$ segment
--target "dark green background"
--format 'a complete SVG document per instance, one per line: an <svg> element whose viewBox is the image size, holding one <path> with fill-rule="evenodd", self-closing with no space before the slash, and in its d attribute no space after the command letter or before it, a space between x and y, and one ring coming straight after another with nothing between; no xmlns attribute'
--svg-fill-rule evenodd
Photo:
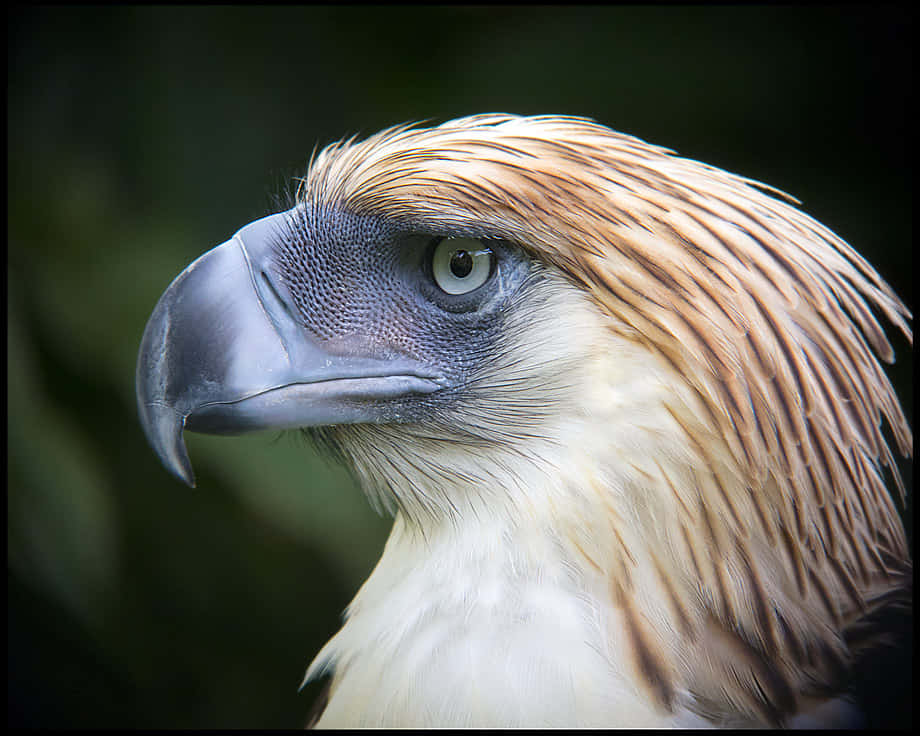
<svg viewBox="0 0 920 736"><path fill-rule="evenodd" d="M409 120L493 111L587 115L615 128L781 188L861 250L913 307L912 208L912 14L905 5L885 6L831 8L755 7L422 8L418 7L19 9L8 14L8 431L8 692L10 724L159 727L298 727L316 690L297 691L306 665L338 625L339 615L376 560L388 530L343 471L318 459L295 433L238 438L188 437L199 488L188 490L165 473L144 441L136 419L133 383L135 353L147 317L171 278L199 254L226 239L240 226L271 211L275 199L303 169L315 144ZM907 407L913 407L911 350L905 338L893 336L898 362L890 372Z"/></svg>

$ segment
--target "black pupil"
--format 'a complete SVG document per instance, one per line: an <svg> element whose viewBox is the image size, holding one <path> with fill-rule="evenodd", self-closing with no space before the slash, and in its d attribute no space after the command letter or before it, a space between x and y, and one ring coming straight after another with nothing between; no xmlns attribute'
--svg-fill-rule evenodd
<svg viewBox="0 0 920 736"><path fill-rule="evenodd" d="M450 263L450 268L453 275L458 278L464 278L469 275L473 267L473 259L470 253L464 250L457 250L452 253Z"/></svg>

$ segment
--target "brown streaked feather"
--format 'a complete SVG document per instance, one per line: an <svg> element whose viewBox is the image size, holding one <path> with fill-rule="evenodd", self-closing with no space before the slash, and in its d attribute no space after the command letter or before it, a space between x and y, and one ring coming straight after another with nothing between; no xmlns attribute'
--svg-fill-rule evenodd
<svg viewBox="0 0 920 736"><path fill-rule="evenodd" d="M776 655L779 649L779 634L777 630L778 626L773 608L770 604L766 589L760 578L760 574L750 552L744 544L736 538L736 553L742 564L743 573L747 580L747 585L749 592L745 599L751 602L754 619L756 623L755 629L762 649L767 656L772 657Z"/></svg>
<svg viewBox="0 0 920 736"><path fill-rule="evenodd" d="M622 629L626 634L626 643L632 661L638 675L637 680L645 686L653 701L668 712L672 709L675 696L672 669L666 656L651 628L640 612L636 610L633 597L621 589L615 580L612 585L612 595L615 607L621 612L623 624Z"/></svg>
<svg viewBox="0 0 920 736"><path fill-rule="evenodd" d="M729 718L732 714L745 713L771 725L780 725L785 715L796 709L796 696L788 674L779 662L767 658L741 636L714 618L709 618L703 629L704 635L701 641L701 655L708 658L712 668L707 677L698 678L692 686L701 712L715 720Z"/></svg>
<svg viewBox="0 0 920 736"><path fill-rule="evenodd" d="M666 598L671 610L673 618L682 636L691 641L695 636L696 628L693 624L680 595L675 581L655 554L650 554L651 558L660 581L665 592Z"/></svg>
<svg viewBox="0 0 920 736"><path fill-rule="evenodd" d="M305 720L304 729L311 729L315 728L327 706L330 698L334 679L330 677L314 700Z"/></svg>

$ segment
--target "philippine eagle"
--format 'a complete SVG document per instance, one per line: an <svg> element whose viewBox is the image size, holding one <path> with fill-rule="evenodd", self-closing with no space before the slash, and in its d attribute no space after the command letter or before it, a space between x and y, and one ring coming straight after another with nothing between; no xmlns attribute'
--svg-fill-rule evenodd
<svg viewBox="0 0 920 736"><path fill-rule="evenodd" d="M910 621L911 563L905 532L886 486L886 474L905 496L890 445L909 457L912 433L880 361L894 360L877 312L911 340L910 312L868 262L837 235L798 209L781 192L580 118L485 114L424 128L404 126L330 145L313 158L291 209L251 223L186 268L164 293L145 328L136 375L140 422L167 469L194 484L182 430L225 434L263 428L301 428L352 468L372 502L396 517L381 559L350 605L342 628L315 658L306 675L333 674L320 726L674 726L813 725L851 722L846 686L861 658L891 636L892 621Z"/></svg>

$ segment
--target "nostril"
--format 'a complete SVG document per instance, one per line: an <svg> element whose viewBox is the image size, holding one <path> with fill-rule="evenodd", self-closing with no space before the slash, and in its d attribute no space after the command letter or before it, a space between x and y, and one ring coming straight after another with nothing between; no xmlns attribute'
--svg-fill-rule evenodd
<svg viewBox="0 0 920 736"><path fill-rule="evenodd" d="M266 304L270 312L279 308L288 314L289 317L294 318L294 313L287 301L281 295L269 273L264 268L260 272L260 277L263 287L260 291L263 293L263 303L268 299L272 301L272 305Z"/></svg>

